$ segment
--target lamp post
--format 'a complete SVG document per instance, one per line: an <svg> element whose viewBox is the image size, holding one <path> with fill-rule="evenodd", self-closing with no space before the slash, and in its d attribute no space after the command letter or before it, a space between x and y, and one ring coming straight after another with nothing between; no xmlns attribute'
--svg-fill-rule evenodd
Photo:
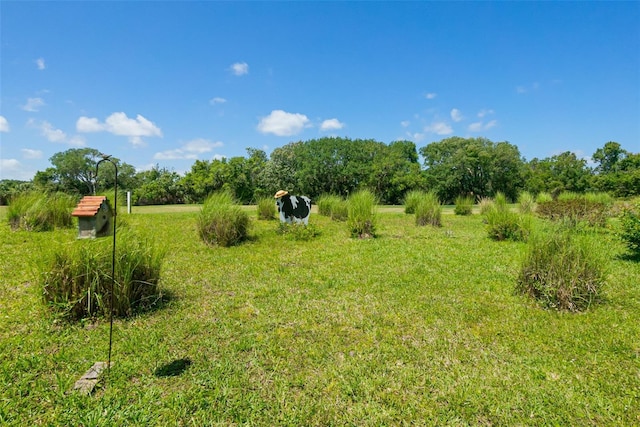
<svg viewBox="0 0 640 427"><path fill-rule="evenodd" d="M110 155L101 154L102 159L96 165L96 177L97 179L99 165L103 162L106 161L110 162L115 168L115 176L113 218L113 239L112 254L111 277L111 290L110 294L109 317L110 326L109 331L109 341L108 360L107 369L110 373L111 363L112 344L113 326L113 303L114 299L115 277L116 242L116 229L117 207L117 193L118 169L116 163L112 160Z"/></svg>

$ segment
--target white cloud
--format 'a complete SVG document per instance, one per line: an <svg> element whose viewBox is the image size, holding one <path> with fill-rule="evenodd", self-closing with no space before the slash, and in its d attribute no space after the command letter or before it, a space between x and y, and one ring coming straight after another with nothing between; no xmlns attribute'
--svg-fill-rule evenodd
<svg viewBox="0 0 640 427"><path fill-rule="evenodd" d="M105 130L105 126L101 124L97 118L90 118L82 116L77 120L76 125L76 131L86 133L93 132L97 132Z"/></svg>
<svg viewBox="0 0 640 427"><path fill-rule="evenodd" d="M65 142L67 137L65 133L62 130L54 128L49 122L43 121L40 126L41 134L46 137L50 142Z"/></svg>
<svg viewBox="0 0 640 427"><path fill-rule="evenodd" d="M27 103L21 107L24 111L33 112L38 112L40 107L46 105L43 99L41 98L28 98Z"/></svg>
<svg viewBox="0 0 640 427"><path fill-rule="evenodd" d="M15 159L0 159L0 169L4 171L12 172L21 170L21 165L19 161Z"/></svg>
<svg viewBox="0 0 640 427"><path fill-rule="evenodd" d="M456 108L453 108L450 113L450 115L453 121L456 122L460 122L464 118L462 115L461 111Z"/></svg>
<svg viewBox="0 0 640 427"><path fill-rule="evenodd" d="M409 138L409 139L414 141L415 142L420 142L425 138L425 134L423 133L413 133L407 132L406 134Z"/></svg>
<svg viewBox="0 0 640 427"><path fill-rule="evenodd" d="M245 62L241 62L243 63L234 63L231 67L232 72L237 76L248 74L249 70L249 65Z"/></svg>
<svg viewBox="0 0 640 427"><path fill-rule="evenodd" d="M297 113L289 113L282 110L273 110L269 115L261 119L257 129L262 133L271 133L278 136L291 136L299 133L306 127L310 126L308 116Z"/></svg>
<svg viewBox="0 0 640 427"><path fill-rule="evenodd" d="M4 116L0 116L0 132L9 132L10 128L9 124L7 120Z"/></svg>
<svg viewBox="0 0 640 427"><path fill-rule="evenodd" d="M430 125L424 128L424 132L434 133L438 135L448 135L453 133L453 128L452 130L451 126L444 122L435 122Z"/></svg>
<svg viewBox="0 0 640 427"><path fill-rule="evenodd" d="M214 148L222 147L223 143L219 141L215 142L212 142L206 139L200 138L186 142L181 148L159 152L155 154L153 158L156 160L166 160L189 159L193 160L198 159L198 155L201 154L213 151ZM217 155L213 157L219 156Z"/></svg>
<svg viewBox="0 0 640 427"><path fill-rule="evenodd" d="M492 120L486 123L482 122L475 122L470 124L468 128L469 132L480 132L488 130L496 126L498 122L496 121L498 120Z"/></svg>
<svg viewBox="0 0 640 427"><path fill-rule="evenodd" d="M73 137L69 137L63 130L55 128L52 124L47 121L39 122L32 118L27 121L27 125L40 130L41 135L45 137L48 141L56 143L65 143L72 146L79 147L83 147L87 144L85 140L82 136L74 135Z"/></svg>
<svg viewBox="0 0 640 427"><path fill-rule="evenodd" d="M139 146L146 145L141 137L151 137L155 136L159 137L163 136L161 129L143 116L138 114L135 119L128 118L124 112L116 112L107 117L104 123L100 123L97 118L80 117L77 121L76 128L78 132L95 132L106 131L115 135L129 137L129 141L135 146Z"/></svg>
<svg viewBox="0 0 640 427"><path fill-rule="evenodd" d="M24 148L26 149L21 149L24 158L27 159L38 159L42 158L43 152L39 150L28 149Z"/></svg>
<svg viewBox="0 0 640 427"><path fill-rule="evenodd" d="M127 136L131 137L154 136L162 137L162 132L155 124L139 114L136 117L136 119L128 118L124 112L118 112L110 115L105 122L106 130L116 135Z"/></svg>
<svg viewBox="0 0 640 427"><path fill-rule="evenodd" d="M43 58L39 58L35 61L37 66L38 70L43 70L46 68L45 61Z"/></svg>
<svg viewBox="0 0 640 427"><path fill-rule="evenodd" d="M183 147L184 150L188 152L199 153L211 152L215 148L223 147L223 143L219 141L215 142L212 142L206 139L199 138L190 141L186 143Z"/></svg>
<svg viewBox="0 0 640 427"><path fill-rule="evenodd" d="M341 129L344 127L344 123L342 123L337 119L333 118L335 119L328 119L323 121L320 127L320 130L324 131L328 131Z"/></svg>
<svg viewBox="0 0 640 427"><path fill-rule="evenodd" d="M68 144L72 146L78 147L82 147L86 146L86 140L83 136L77 135L75 135L67 140Z"/></svg>
<svg viewBox="0 0 640 427"><path fill-rule="evenodd" d="M516 92L519 94L525 94L532 91L537 91L540 87L540 86L539 82L534 82L528 85L521 85L516 87Z"/></svg>
<svg viewBox="0 0 640 427"><path fill-rule="evenodd" d="M425 98L428 99L433 99L437 97L437 94L435 93L427 93L426 95L425 93Z"/></svg>
<svg viewBox="0 0 640 427"><path fill-rule="evenodd" d="M409 126L410 125L410 121L406 120L400 123L402 127L406 127L405 128Z"/></svg>
<svg viewBox="0 0 640 427"><path fill-rule="evenodd" d="M224 98L220 97L214 97L209 101L211 105L226 103L228 101Z"/></svg>
<svg viewBox="0 0 640 427"><path fill-rule="evenodd" d="M486 115L490 115L494 114L494 110L490 109L482 109L482 110L478 112L477 116L480 118L482 118L486 116Z"/></svg>
<svg viewBox="0 0 640 427"><path fill-rule="evenodd" d="M153 157L156 160L168 160L185 159L189 159L193 160L198 159L197 154L191 153L187 153L180 149L175 149L173 150L168 150L161 152L156 153Z"/></svg>

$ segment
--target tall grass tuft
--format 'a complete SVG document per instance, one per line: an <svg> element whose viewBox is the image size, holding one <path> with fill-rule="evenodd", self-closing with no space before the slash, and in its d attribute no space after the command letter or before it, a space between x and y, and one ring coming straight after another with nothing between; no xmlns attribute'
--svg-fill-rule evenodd
<svg viewBox="0 0 640 427"><path fill-rule="evenodd" d="M536 206L535 199L532 194L526 191L524 191L519 194L518 199L518 209L520 213L525 214L532 214L535 210Z"/></svg>
<svg viewBox="0 0 640 427"><path fill-rule="evenodd" d="M423 196L417 203L415 207L416 225L421 226L430 225L438 227L442 225L441 221L442 209L440 202L436 193L432 191L423 194Z"/></svg>
<svg viewBox="0 0 640 427"><path fill-rule="evenodd" d="M206 244L226 247L235 245L241 242L247 238L250 222L248 214L242 210L239 206L235 205L231 194L225 191L214 193L206 198L198 218L198 228L200 236Z"/></svg>
<svg viewBox="0 0 640 427"><path fill-rule="evenodd" d="M606 280L605 267L605 261L594 248L593 237L588 235L579 235L565 227L554 227L550 230L533 233L529 241L527 251L519 272L517 290L524 294L531 296L542 303L545 307L571 311L583 311L602 296L602 290Z"/></svg>
<svg viewBox="0 0 640 427"><path fill-rule="evenodd" d="M113 239L83 239L50 251L42 256L38 266L38 275L43 291L44 301L55 311L70 320L109 314L110 297L113 285L113 307L115 316L128 316L137 310L149 308L159 301L161 294L158 287L164 251L158 250L152 242L140 238L129 230L117 234L115 273L115 285L111 279Z"/></svg>
<svg viewBox="0 0 640 427"><path fill-rule="evenodd" d="M458 196L455 201L455 205L454 212L457 215L471 215L473 207L474 201L473 197L467 196Z"/></svg>
<svg viewBox="0 0 640 427"><path fill-rule="evenodd" d="M375 210L377 201L373 193L368 190L360 190L350 196L348 200L348 219L347 221L351 236L359 238L370 238L375 237L377 222L377 216Z"/></svg>
<svg viewBox="0 0 640 427"><path fill-rule="evenodd" d="M531 226L531 217L528 215L521 215L510 211L506 198L502 193L498 192L495 197L493 204L485 213L488 234L491 239L500 241L504 240L519 241L526 241L530 232Z"/></svg>
<svg viewBox="0 0 640 427"><path fill-rule="evenodd" d="M276 219L277 210L275 201L274 201L273 197L266 197L258 200L257 205L257 215L258 219L263 220L272 220Z"/></svg>
<svg viewBox="0 0 640 427"><path fill-rule="evenodd" d="M416 207L420 201L424 199L426 193L421 190L410 190L405 194L404 203L404 210L406 214L414 214Z"/></svg>
<svg viewBox="0 0 640 427"><path fill-rule="evenodd" d="M341 221L346 221L348 214L347 201L338 195L324 194L319 197L317 203L319 215L330 217L332 220Z"/></svg>
<svg viewBox="0 0 640 427"><path fill-rule="evenodd" d="M542 192L538 193L535 200L537 204L547 202L554 200L551 194L547 192Z"/></svg>
<svg viewBox="0 0 640 427"><path fill-rule="evenodd" d="M74 224L74 220L71 213L76 203L76 198L70 195L61 192L53 193L27 192L29 193L22 193L10 201L7 211L7 218L10 225L13 229L21 229L29 231L49 231L59 228L71 228Z"/></svg>
<svg viewBox="0 0 640 427"><path fill-rule="evenodd" d="M481 215L485 215L489 210L493 208L494 204L494 202L492 198L486 197L482 197L479 201L478 203L479 211Z"/></svg>

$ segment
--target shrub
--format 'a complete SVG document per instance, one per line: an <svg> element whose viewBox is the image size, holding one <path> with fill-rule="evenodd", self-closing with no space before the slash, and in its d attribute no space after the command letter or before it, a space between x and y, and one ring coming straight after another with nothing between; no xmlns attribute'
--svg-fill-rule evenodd
<svg viewBox="0 0 640 427"><path fill-rule="evenodd" d="M45 253L40 261L38 275L43 291L44 301L54 310L70 320L75 320L86 317L108 315L111 291L113 285L113 316L127 316L140 309L149 308L161 298L158 284L164 252L157 249L151 242L141 239L130 231L117 233L116 244L115 285L111 278L113 247L113 239L83 239Z"/></svg>
<svg viewBox="0 0 640 427"><path fill-rule="evenodd" d="M440 202L435 192L430 192L428 193L423 193L423 197L418 202L415 207L416 225L421 226L429 225L441 227L441 212L442 210Z"/></svg>
<svg viewBox="0 0 640 427"><path fill-rule="evenodd" d="M348 203L348 226L352 237L365 238L375 237L376 226L377 219L375 211L376 199L372 192L368 190L361 190L349 196Z"/></svg>
<svg viewBox="0 0 640 427"><path fill-rule="evenodd" d="M602 202L581 196L576 198L566 198L539 203L536 212L541 217L549 220L566 222L573 226L583 222L591 226L597 226L604 227L609 214L609 206Z"/></svg>
<svg viewBox="0 0 640 427"><path fill-rule="evenodd" d="M411 190L405 194L404 204L405 208L405 214L415 214L415 209L418 203L425 198L425 192L420 190Z"/></svg>
<svg viewBox="0 0 640 427"><path fill-rule="evenodd" d="M7 210L7 218L12 229L22 229L30 231L49 231L59 228L71 228L74 224L74 220L71 214L76 202L75 197L60 192L54 193L27 192L23 193L12 199Z"/></svg>
<svg viewBox="0 0 640 427"><path fill-rule="evenodd" d="M241 242L247 238L250 221L247 213L243 211L240 207L234 204L232 196L227 192L218 192L211 195L205 200L198 219L198 228L200 236L207 245L218 245L224 247L232 246Z"/></svg>
<svg viewBox="0 0 640 427"><path fill-rule="evenodd" d="M591 236L578 235L565 228L555 227L551 230L541 231L533 234L530 239L526 253L519 272L517 290L522 293L533 297L547 307L561 310L580 311L587 309L590 305L601 297L603 287L605 283L604 260L598 255L600 251L594 250Z"/></svg>
<svg viewBox="0 0 640 427"><path fill-rule="evenodd" d="M621 229L620 236L634 256L640 257L640 202L636 202L635 209L625 209L621 216Z"/></svg>
<svg viewBox="0 0 640 427"><path fill-rule="evenodd" d="M257 213L258 219L263 220L272 220L276 219L277 210L275 202L272 197L266 197L258 200L257 205Z"/></svg>
<svg viewBox="0 0 640 427"><path fill-rule="evenodd" d="M348 213L347 202L341 196L325 194L319 197L317 203L319 214L325 216L329 217L333 220L340 221L346 221Z"/></svg>
<svg viewBox="0 0 640 427"><path fill-rule="evenodd" d="M518 209L520 213L525 214L532 214L535 210L535 198L528 192L524 191L519 194L518 199Z"/></svg>
<svg viewBox="0 0 640 427"><path fill-rule="evenodd" d="M454 212L457 215L471 215L474 202L473 198L469 196L458 196L455 201L455 205Z"/></svg>

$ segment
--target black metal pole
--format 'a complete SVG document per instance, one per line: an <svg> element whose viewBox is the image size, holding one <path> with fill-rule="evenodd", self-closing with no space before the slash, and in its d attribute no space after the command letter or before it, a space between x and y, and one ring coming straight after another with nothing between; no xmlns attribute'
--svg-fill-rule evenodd
<svg viewBox="0 0 640 427"><path fill-rule="evenodd" d="M111 363L112 345L113 327L113 303L114 299L115 277L116 242L116 229L117 207L117 193L118 189L117 185L118 177L118 169L116 163L109 158L111 157L103 154L103 159L98 162L96 166L96 180L99 164L106 160L110 162L114 166L115 170L114 200L113 217L113 237L112 254L111 277L112 278L111 285L111 289L109 313L109 323L110 321L109 338L108 362L107 369L110 373Z"/></svg>

